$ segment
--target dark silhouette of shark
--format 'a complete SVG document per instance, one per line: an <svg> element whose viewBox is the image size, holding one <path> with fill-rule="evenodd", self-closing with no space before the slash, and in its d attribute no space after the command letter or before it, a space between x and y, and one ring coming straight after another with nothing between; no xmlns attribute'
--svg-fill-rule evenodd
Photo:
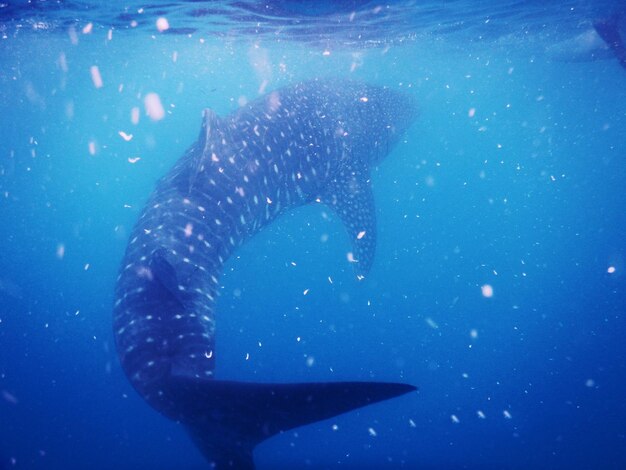
<svg viewBox="0 0 626 470"><path fill-rule="evenodd" d="M206 109L199 138L156 186L131 236L117 281L114 323L117 350L124 370L138 393L158 411L183 424L207 459L216 468L254 468L252 450L259 442L275 434L415 390L410 384L369 382L303 383L292 384L219 381L214 377L215 355L215 302L221 268L236 248L288 209L318 200L335 210L344 223L353 243L353 257L359 275L367 273L373 260L376 236L375 215L370 184L370 166L385 156L417 116L416 104L409 96L390 89L341 80L312 80L269 93L224 119Z"/></svg>
<svg viewBox="0 0 626 470"><path fill-rule="evenodd" d="M622 67L626 69L626 47L624 43L625 38L621 35L626 32L626 21L623 21L623 12L614 12L611 16L597 20L593 24L595 30L605 43L606 43L617 59Z"/></svg>

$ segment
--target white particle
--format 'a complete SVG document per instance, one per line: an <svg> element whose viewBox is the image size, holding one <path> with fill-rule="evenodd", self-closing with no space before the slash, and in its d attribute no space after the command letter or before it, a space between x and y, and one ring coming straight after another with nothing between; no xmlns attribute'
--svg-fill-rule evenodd
<svg viewBox="0 0 626 470"><path fill-rule="evenodd" d="M193 231L193 226L191 223L187 223L184 229L184 233L186 237L190 237L192 235Z"/></svg>
<svg viewBox="0 0 626 470"><path fill-rule="evenodd" d="M481 291L482 295L486 298L492 298L494 293L492 285L486 284L482 286L481 287Z"/></svg>
<svg viewBox="0 0 626 470"><path fill-rule="evenodd" d="M138 124L140 117L140 111L139 107L133 107L131 110L131 123L135 125Z"/></svg>
<svg viewBox="0 0 626 470"><path fill-rule="evenodd" d="M95 65L90 67L90 71L93 84L94 84L95 88L99 88L103 87L103 82L98 66L95 66Z"/></svg>
<svg viewBox="0 0 626 470"><path fill-rule="evenodd" d="M128 134L123 131L119 131L118 133L122 138L124 140L128 142L128 141L132 140L133 136L132 134Z"/></svg>
<svg viewBox="0 0 626 470"><path fill-rule="evenodd" d="M168 20L164 17L159 17L156 22L156 26L159 32L162 32L168 30L170 26Z"/></svg>
<svg viewBox="0 0 626 470"><path fill-rule="evenodd" d="M165 117L165 111L161 102L159 95L155 93L148 93L144 99L144 104L147 115L154 121L159 121Z"/></svg>

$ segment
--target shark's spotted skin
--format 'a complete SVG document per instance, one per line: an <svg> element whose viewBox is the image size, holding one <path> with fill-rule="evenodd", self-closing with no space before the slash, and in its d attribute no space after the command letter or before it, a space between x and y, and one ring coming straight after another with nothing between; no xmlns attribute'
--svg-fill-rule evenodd
<svg viewBox="0 0 626 470"><path fill-rule="evenodd" d="M222 265L236 248L287 209L319 200L333 208L342 218L353 244L353 256L358 273L365 274L371 266L375 247L376 227L369 178L371 164L384 157L416 115L415 104L401 93L348 81L314 80L272 92L223 119L206 109L198 140L157 185L132 234L117 282L114 325L117 348L124 369L138 392L157 409L172 418L184 422L209 460L218 466L252 467L252 447L271 434L409 391L413 387L396 384L320 384L266 385L219 382L212 378L216 359L214 340L216 323L215 302Z"/></svg>

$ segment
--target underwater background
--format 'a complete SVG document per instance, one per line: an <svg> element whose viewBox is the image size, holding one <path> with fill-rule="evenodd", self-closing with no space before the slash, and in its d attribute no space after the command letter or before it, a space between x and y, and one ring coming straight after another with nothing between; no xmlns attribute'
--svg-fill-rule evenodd
<svg viewBox="0 0 626 470"><path fill-rule="evenodd" d="M453 469L626 468L626 264L626 71L594 33L593 22L620 12L621 2L409 1L283 2L165 2L161 3L11 2L0 4L0 468L48 469L75 468L204 468L206 463L181 426L157 414L134 392L117 361L111 323L114 284L130 231L155 183L197 138L204 107L225 115L268 91L312 77L347 77L404 91L418 99L421 114L400 143L372 172L379 235L375 264L367 277L359 282L346 256L351 246L338 217L322 204L292 210L244 245L226 264L217 311L217 373L220 378L270 382L365 380L404 382L418 386L420 391L276 436L255 448L258 468L449 468Z"/></svg>

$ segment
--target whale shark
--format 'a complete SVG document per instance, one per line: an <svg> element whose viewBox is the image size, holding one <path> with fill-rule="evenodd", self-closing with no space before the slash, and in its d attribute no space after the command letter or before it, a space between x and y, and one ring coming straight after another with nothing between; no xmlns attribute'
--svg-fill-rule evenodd
<svg viewBox="0 0 626 470"><path fill-rule="evenodd" d="M160 413L182 424L213 468L254 468L253 449L258 443L278 433L416 390L412 384L379 382L256 383L219 380L215 375L216 354L215 333L218 315L215 309L220 274L226 261L239 246L290 208L317 202L329 205L342 221L352 242L351 260L359 277L369 273L376 245L376 222L369 170L391 151L417 116L417 105L411 96L394 89L345 80L316 79L277 89L243 106L224 118L205 108L199 136L168 173L159 180L131 234L116 283L113 323L116 347L123 370L138 393Z"/></svg>

